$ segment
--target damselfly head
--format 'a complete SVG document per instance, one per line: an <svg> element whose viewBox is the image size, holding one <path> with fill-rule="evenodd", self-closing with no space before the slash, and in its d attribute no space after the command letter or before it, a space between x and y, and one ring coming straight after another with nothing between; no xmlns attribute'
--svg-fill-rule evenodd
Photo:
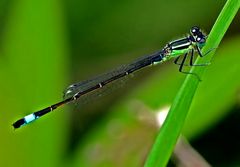
<svg viewBox="0 0 240 167"><path fill-rule="evenodd" d="M200 28L196 26L195 26L191 28L190 32L191 36L194 40L194 42L196 42L200 44L204 44L206 41L206 37L202 32Z"/></svg>

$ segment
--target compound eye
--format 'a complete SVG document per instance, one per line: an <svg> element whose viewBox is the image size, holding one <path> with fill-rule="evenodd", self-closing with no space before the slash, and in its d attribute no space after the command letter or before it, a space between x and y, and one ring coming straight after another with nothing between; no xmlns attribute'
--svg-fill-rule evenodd
<svg viewBox="0 0 240 167"><path fill-rule="evenodd" d="M198 36L196 39L197 42L200 42L201 40L200 36L199 38Z"/></svg>
<svg viewBox="0 0 240 167"><path fill-rule="evenodd" d="M197 37L196 40L196 42L203 43L205 43L205 38Z"/></svg>
<svg viewBox="0 0 240 167"><path fill-rule="evenodd" d="M199 33L200 30L199 29L197 26L195 26L191 28L191 32L194 36Z"/></svg>

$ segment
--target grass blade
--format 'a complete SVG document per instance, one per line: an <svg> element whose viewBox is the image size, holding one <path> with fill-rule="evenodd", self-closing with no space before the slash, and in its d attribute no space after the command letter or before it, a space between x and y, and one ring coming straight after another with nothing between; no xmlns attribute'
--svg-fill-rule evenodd
<svg viewBox="0 0 240 167"><path fill-rule="evenodd" d="M195 93L198 86L199 82L194 76L188 75L185 80L180 89L174 100L166 120L159 133L154 144L145 164L145 167L162 167L166 166L179 135L183 126L188 112ZM206 45L203 49L203 53L206 53L209 49L218 47L224 35L237 12L240 6L240 0L228 0L225 5L217 19L208 37ZM213 56L215 49L207 57L203 59L199 58L196 60L196 64L200 64L208 62ZM195 73L202 77L206 67L200 68L192 68L191 72Z"/></svg>

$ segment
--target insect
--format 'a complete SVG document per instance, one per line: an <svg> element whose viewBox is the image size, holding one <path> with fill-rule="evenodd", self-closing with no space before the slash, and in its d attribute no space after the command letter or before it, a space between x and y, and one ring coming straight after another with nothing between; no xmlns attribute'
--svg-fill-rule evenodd
<svg viewBox="0 0 240 167"><path fill-rule="evenodd" d="M118 80L126 76L147 66L155 64L162 63L171 59L175 58L174 63L180 66L179 71L186 74L190 74L196 76L199 81L200 79L197 74L183 71L183 67L185 62L188 55L190 55L190 66L203 66L206 64L195 65L193 61L195 51L200 57L204 56L201 51L202 47L206 44L206 34L205 36L199 27L195 26L190 29L190 33L186 37L175 40L168 43L166 45L163 49L155 53L141 58L127 65L121 67L108 73L91 80L85 81L78 83L70 85L65 91L64 100L57 103L49 106L43 109L32 113L20 119L13 123L13 127L16 128L22 127L24 125L28 124L33 121L54 110L68 103L75 101L81 97L93 91L100 89L114 81ZM183 57L182 61L179 63L179 59L182 55Z"/></svg>

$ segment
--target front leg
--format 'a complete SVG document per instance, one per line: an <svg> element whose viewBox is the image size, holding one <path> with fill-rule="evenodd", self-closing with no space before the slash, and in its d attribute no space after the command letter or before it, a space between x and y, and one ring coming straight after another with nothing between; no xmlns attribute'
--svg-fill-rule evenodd
<svg viewBox="0 0 240 167"><path fill-rule="evenodd" d="M201 81L200 77L195 73L192 73L187 71L183 71L184 62L185 62L188 54L187 52L184 56L179 68L179 72L186 74L190 74L195 76L199 81Z"/></svg>
<svg viewBox="0 0 240 167"><path fill-rule="evenodd" d="M209 63L199 64L195 64L193 63L194 59L193 61L194 57L194 49L191 49L190 62L190 66L206 66L211 64ZM202 57L203 57L203 56L200 50L197 49L198 51L199 56ZM198 47L197 46L197 48L198 48ZM200 54L199 55L199 53L200 53ZM205 55L204 54L204 56L205 56Z"/></svg>

